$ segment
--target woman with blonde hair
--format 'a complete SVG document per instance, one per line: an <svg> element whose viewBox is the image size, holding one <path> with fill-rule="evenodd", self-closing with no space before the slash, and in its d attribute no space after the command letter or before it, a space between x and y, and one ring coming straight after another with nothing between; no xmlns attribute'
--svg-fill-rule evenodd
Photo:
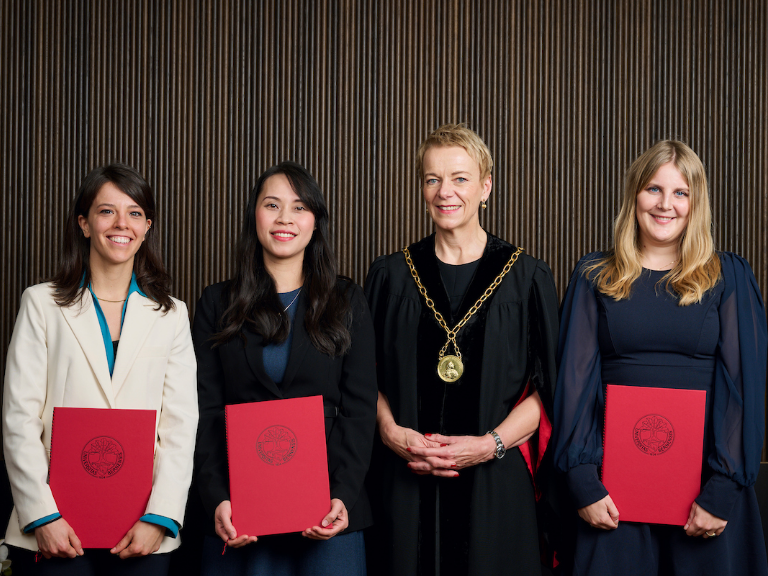
<svg viewBox="0 0 768 576"><path fill-rule="evenodd" d="M615 245L610 251L587 254L576 266L562 308L558 354L559 373L555 407L555 466L564 473L579 517L574 574L602 575L663 574L768 574L761 524L753 486L758 472L763 439L767 333L763 301L748 262L735 254L715 251L711 231L711 215L705 171L699 157L680 141L667 140L656 143L636 160L627 173L623 205L614 226ZM619 521L621 512L598 477L603 452L602 429L605 388L609 384L707 391L701 491L692 503L685 527Z"/></svg>
<svg viewBox="0 0 768 576"><path fill-rule="evenodd" d="M417 169L426 210L435 224L435 233L391 255L375 259L364 286L375 324L379 391L377 422L383 445L374 476L380 483L381 509L370 546L377 571L392 575L463 574L491 575L510 573L533 576L541 573L533 475L539 459L525 442L533 438L541 456L548 440L548 425L555 374L555 345L557 330L557 296L549 266L484 230L479 221L479 211L486 208L492 189L492 156L480 137L464 125L443 125L428 136L418 151Z"/></svg>

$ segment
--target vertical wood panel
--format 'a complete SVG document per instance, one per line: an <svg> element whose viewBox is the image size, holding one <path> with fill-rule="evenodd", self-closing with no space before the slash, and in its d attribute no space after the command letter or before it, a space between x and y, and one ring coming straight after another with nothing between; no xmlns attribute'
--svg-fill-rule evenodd
<svg viewBox="0 0 768 576"><path fill-rule="evenodd" d="M7 225L1 230L0 370L23 288L54 273L65 213L81 179L93 166L119 160L137 167L154 186L160 215L153 230L161 235L166 262L175 280L174 293L193 307L203 287L232 274L232 255L245 201L260 172L281 159L304 163L320 182L330 205L333 240L344 272L361 283L374 256L395 250L431 232L414 173L414 158L419 142L440 123L466 121L485 138L495 157L494 192L482 219L484 226L551 264L561 295L578 256L608 245L626 168L641 151L659 138L678 137L701 155L710 176L717 247L738 252L750 260L764 294L768 289L768 166L768 7L761 0L535 0L281 0L127 0L120 2L65 0L0 1L0 186Z"/></svg>

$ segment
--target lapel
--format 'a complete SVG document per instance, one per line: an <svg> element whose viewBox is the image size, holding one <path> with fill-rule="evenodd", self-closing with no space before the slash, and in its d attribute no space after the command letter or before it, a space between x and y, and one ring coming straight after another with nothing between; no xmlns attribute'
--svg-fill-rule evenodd
<svg viewBox="0 0 768 576"><path fill-rule="evenodd" d="M115 408L115 394L113 390L102 334L95 308L93 304L92 297L89 290L85 290L82 298L79 304L74 304L68 307L59 307L78 342L111 408Z"/></svg>
<svg viewBox="0 0 768 576"><path fill-rule="evenodd" d="M287 390L301 365L305 355L312 345L304 324L304 317L306 310L306 305L305 290L303 289L298 299L296 313L293 328L293 333L288 362L281 387L285 390Z"/></svg>
<svg viewBox="0 0 768 576"><path fill-rule="evenodd" d="M129 297L120 336L120 341L114 367L111 383L115 396L117 396L139 352L150 333L160 312L155 310L158 304L136 292Z"/></svg>
<svg viewBox="0 0 768 576"><path fill-rule="evenodd" d="M247 327L243 328L246 338L246 342L244 346L244 351L247 362L257 381L278 398L283 398L282 392L279 388L266 373L263 364L263 340L261 335L253 331Z"/></svg>
<svg viewBox="0 0 768 576"><path fill-rule="evenodd" d="M249 329L244 327L247 338L245 349L247 361L258 382L279 398L284 398L287 389L296 375L304 357L311 346L311 342L305 328L303 320L306 309L305 291L303 289L297 301L297 307L288 362L282 383L278 386L267 374L263 365L263 341L262 337Z"/></svg>

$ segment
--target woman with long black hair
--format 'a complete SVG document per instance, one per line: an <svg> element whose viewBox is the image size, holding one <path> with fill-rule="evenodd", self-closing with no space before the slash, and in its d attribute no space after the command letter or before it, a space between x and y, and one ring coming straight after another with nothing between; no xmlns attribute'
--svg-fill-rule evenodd
<svg viewBox="0 0 768 576"><path fill-rule="evenodd" d="M365 574L365 558L361 529L371 524L371 513L363 482L369 463L375 425L377 396L372 325L362 291L348 279L338 276L334 255L328 241L328 212L319 186L303 166L286 161L263 172L250 196L237 249L235 278L206 288L199 302L192 332L199 364L198 390L201 416L196 453L197 483L215 535L206 537L203 553L203 574ZM316 395L323 395L331 499L327 516L301 533L263 537L241 534L233 523L230 503L224 413L226 405ZM222 541L231 549L222 555Z"/></svg>

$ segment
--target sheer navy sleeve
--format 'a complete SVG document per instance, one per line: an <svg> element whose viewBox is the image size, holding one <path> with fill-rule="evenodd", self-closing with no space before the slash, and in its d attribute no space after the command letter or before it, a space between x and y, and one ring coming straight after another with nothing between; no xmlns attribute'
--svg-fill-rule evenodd
<svg viewBox="0 0 768 576"><path fill-rule="evenodd" d="M556 469L567 474L567 481L575 506L580 508L602 499L608 492L598 478L597 467L602 463L602 417L604 404L601 376L601 361L598 343L598 303L592 282L582 272L584 267L602 257L602 253L592 253L582 258L573 272L561 311L558 351L558 375L554 403L554 456Z"/></svg>
<svg viewBox="0 0 768 576"><path fill-rule="evenodd" d="M764 306L756 280L748 263L736 254L720 253L724 290L719 310L720 328L713 393L713 406L711 418L712 449L706 461L714 473L696 500L705 510L726 520L740 490L755 483L759 468L764 434L764 410L766 375L766 354L768 346L768 332Z"/></svg>

